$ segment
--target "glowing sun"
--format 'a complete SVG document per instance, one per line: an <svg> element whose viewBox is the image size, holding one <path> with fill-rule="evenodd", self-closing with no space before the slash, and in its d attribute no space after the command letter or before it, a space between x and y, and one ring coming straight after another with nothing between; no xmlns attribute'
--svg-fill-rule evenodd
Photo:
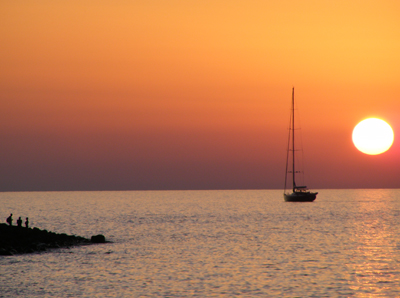
<svg viewBox="0 0 400 298"><path fill-rule="evenodd" d="M380 119L376 118L368 118L358 123L355 127L352 134L352 139L355 146L358 150L366 154L373 155L380 154L388 150L391 146L393 142L394 138L394 134L392 129L390 125L384 121Z"/></svg>

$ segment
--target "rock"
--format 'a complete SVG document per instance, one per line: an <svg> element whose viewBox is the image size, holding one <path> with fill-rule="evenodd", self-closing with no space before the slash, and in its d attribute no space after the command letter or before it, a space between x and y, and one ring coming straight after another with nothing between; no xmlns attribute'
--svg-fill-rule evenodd
<svg viewBox="0 0 400 298"><path fill-rule="evenodd" d="M106 243L105 236L101 234L97 235L95 235L91 237L91 242L94 243Z"/></svg>
<svg viewBox="0 0 400 298"><path fill-rule="evenodd" d="M2 248L0 248L0 256L9 256L13 255L9 250Z"/></svg>
<svg viewBox="0 0 400 298"><path fill-rule="evenodd" d="M92 236L91 240L83 237L64 234L66 233L59 234L45 230L41 230L37 228L29 228L5 225L0 223L0 255L4 256L18 254L22 254L45 251L49 249L62 248L62 247L66 248L79 245L87 245L97 243L106 243L105 237L101 235Z"/></svg>

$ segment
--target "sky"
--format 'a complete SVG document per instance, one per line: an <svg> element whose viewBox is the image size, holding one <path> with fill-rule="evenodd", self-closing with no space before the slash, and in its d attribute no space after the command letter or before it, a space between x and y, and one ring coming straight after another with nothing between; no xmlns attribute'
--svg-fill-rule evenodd
<svg viewBox="0 0 400 298"><path fill-rule="evenodd" d="M161 0L115 1L25 1L0 1L0 191L119 190L218 189L281 189L284 181L291 94L293 86L300 119L307 185L313 189L332 188L400 188L400 162L400 2L396 0L370 1L366 0L238 1L234 0L192 1ZM375 156L365 155L356 149L351 140L352 130L357 123L368 117L378 117L388 122L394 130L395 138L393 145L387 152Z"/></svg>

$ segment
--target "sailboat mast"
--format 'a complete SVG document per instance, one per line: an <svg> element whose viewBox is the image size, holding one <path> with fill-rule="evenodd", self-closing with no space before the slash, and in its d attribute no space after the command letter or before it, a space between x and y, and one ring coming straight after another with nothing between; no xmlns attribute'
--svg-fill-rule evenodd
<svg viewBox="0 0 400 298"><path fill-rule="evenodd" d="M293 190L294 193L295 189L295 185L296 187L295 180L295 143L294 129L295 131L294 124L294 86L292 89L292 164Z"/></svg>

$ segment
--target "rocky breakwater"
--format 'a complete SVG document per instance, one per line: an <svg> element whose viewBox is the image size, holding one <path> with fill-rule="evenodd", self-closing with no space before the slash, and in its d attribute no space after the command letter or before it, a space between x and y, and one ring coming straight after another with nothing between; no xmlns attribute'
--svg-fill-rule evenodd
<svg viewBox="0 0 400 298"><path fill-rule="evenodd" d="M49 249L60 248L66 248L81 245L88 245L96 243L108 243L103 235L97 235L93 236L89 239L83 237L71 235L54 233L46 230L41 230L37 228L28 228L15 226L11 226L4 224L0 224L0 255L8 255L32 253L45 251Z"/></svg>

